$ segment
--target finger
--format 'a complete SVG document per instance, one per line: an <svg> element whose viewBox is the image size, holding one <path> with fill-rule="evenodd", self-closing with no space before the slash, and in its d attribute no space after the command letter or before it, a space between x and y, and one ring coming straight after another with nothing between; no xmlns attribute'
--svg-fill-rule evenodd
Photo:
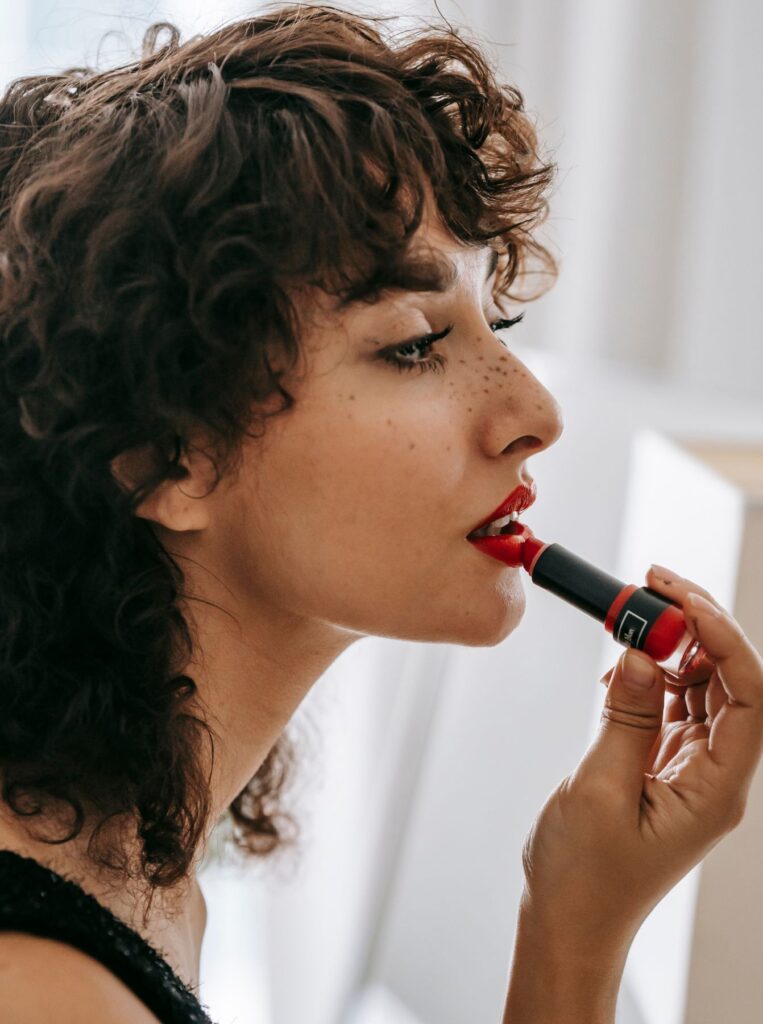
<svg viewBox="0 0 763 1024"><path fill-rule="evenodd" d="M706 714L711 722L716 718L722 707L726 705L727 701L727 696L719 677L715 673L708 684L706 696Z"/></svg>
<svg viewBox="0 0 763 1024"><path fill-rule="evenodd" d="M667 700L663 720L666 723L682 722L687 720L688 716L688 711L685 700L685 691L680 693L671 694Z"/></svg>
<svg viewBox="0 0 763 1024"><path fill-rule="evenodd" d="M625 800L641 795L643 788L643 772L661 728L664 703L664 676L650 657L641 651L627 650L619 660L611 679L603 707L598 733L578 767L578 774L608 779ZM633 665L647 670L643 675L629 671Z"/></svg>
<svg viewBox="0 0 763 1024"><path fill-rule="evenodd" d="M689 600L687 595L686 611L687 627L700 642L716 663L716 673L726 695L726 703L722 705L712 723L709 739L708 752L716 763L728 770L732 781L739 786L748 782L756 768L763 748L763 659L749 641L736 620L712 604L702 600Z"/></svg>
<svg viewBox="0 0 763 1024"><path fill-rule="evenodd" d="M652 565L646 575L649 586L682 605L689 592L697 593L704 597L718 608L725 610L710 593L695 582L680 575L662 566Z"/></svg>
<svg viewBox="0 0 763 1024"><path fill-rule="evenodd" d="M671 677L665 673L665 689L667 693L681 695L687 690L687 685L679 683L675 684L669 681ZM615 670L614 667L610 669L601 677L600 682L607 688Z"/></svg>
<svg viewBox="0 0 763 1024"><path fill-rule="evenodd" d="M685 690L685 705L689 716L705 721L706 713L706 700L707 682L693 687L687 687Z"/></svg>
<svg viewBox="0 0 763 1024"><path fill-rule="evenodd" d="M728 613L709 592L691 580L684 578L670 570L658 565L652 565L646 575L649 588L671 600L681 607L686 618L686 609L684 605L690 593L697 593L727 615ZM690 672L686 670L681 678L670 675L667 677L680 685L687 686L703 685L707 683L714 667L707 657L703 657Z"/></svg>
<svg viewBox="0 0 763 1024"><path fill-rule="evenodd" d="M733 704L743 707L752 707L763 713L763 658L749 641L738 622L720 608L707 602L700 596L689 594L686 601L685 616L688 630L702 645L716 664L716 672L728 697Z"/></svg>
<svg viewBox="0 0 763 1024"><path fill-rule="evenodd" d="M688 730L692 728L691 724L681 722L674 725L663 726L661 734L661 742L654 755L653 766L650 770L650 774L659 774L679 755L685 743L685 739Z"/></svg>
<svg viewBox="0 0 763 1024"><path fill-rule="evenodd" d="M663 732L662 729L656 737L653 745L647 757L645 764L645 771L651 772L655 771L654 766L659 756L663 741Z"/></svg>

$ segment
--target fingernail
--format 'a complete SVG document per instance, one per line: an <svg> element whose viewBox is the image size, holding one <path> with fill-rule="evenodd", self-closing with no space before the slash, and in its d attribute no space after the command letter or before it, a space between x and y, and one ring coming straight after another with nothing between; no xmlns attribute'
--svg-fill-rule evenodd
<svg viewBox="0 0 763 1024"><path fill-rule="evenodd" d="M624 682L635 690L640 691L648 689L653 683L655 679L655 673L651 664L630 650L625 653L623 668L623 676Z"/></svg>
<svg viewBox="0 0 763 1024"><path fill-rule="evenodd" d="M652 564L651 569L657 576L665 582L671 583L678 582L682 579L680 576L669 569L658 564Z"/></svg>
<svg viewBox="0 0 763 1024"><path fill-rule="evenodd" d="M691 609L704 613L715 618L721 618L721 612L710 602L700 595L693 592L686 595L685 601Z"/></svg>

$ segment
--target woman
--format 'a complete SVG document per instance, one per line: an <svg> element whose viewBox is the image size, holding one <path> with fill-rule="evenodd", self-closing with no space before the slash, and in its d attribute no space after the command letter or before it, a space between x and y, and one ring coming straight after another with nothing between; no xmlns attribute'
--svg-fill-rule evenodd
<svg viewBox="0 0 763 1024"><path fill-rule="evenodd" d="M518 288L535 272L554 275L554 260L531 234L545 215L554 166L543 162L519 92L498 84L479 49L444 30L384 41L373 21L327 7L286 6L181 44L172 25L149 29L141 60L115 69L19 79L7 88L0 118L2 392L0 605L2 617L0 884L0 997L9 1022L207 1021L196 994L205 909L195 872L211 834L223 819L234 823L236 843L256 857L288 844L292 822L277 807L291 755L284 729L306 693L341 651L366 634L479 646L499 644L519 623L525 605L518 573L476 550L465 538L527 475L528 458L558 441L563 425L556 401L509 350L507 302L537 297ZM624 657L612 672L597 740L543 808L524 847L526 878L504 1020L514 1023L611 1021L628 945L653 905L740 820L763 737L763 664L737 624L696 583L649 574L649 585L686 605L691 628L718 662L712 679L686 693L641 652L631 662L652 686L629 683ZM688 605L689 592L704 594L709 604Z"/></svg>

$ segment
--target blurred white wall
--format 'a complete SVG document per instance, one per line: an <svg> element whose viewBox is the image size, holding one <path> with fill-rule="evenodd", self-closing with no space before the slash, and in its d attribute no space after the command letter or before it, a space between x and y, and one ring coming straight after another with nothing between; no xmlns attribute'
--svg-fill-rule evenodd
<svg viewBox="0 0 763 1024"><path fill-rule="evenodd" d="M638 427L705 429L710 437L763 437L763 348L757 302L763 208L757 193L763 170L763 142L758 131L763 85L758 49L763 27L763 6L751 0L485 0L473 3L438 0L439 11L487 45L503 75L518 86L559 171L551 216L542 234L559 255L562 276L511 335L517 351L562 403L567 428L561 442L528 466L540 485L532 526L603 566L613 568L625 509L628 442ZM210 1004L222 1024L371 1023L465 1024L498 1017L513 939L522 838L550 789L572 769L588 743L592 703L598 699L602 645L597 628L542 591L528 591L527 611L520 629L497 648L481 651L368 639L333 666L308 700L325 727L325 754L300 798L306 821L305 851L298 875L287 884L250 877L262 900L241 902L239 918L225 883L208 873L210 928L202 963ZM85 8L56 0L19 0L0 6L0 79L95 61L103 34L102 61L122 61L150 22L170 19L188 36L258 8L258 4L105 0ZM248 929L257 978L271 990L256 1005L231 949L241 950ZM337 4L348 9L439 18L434 1L411 4ZM623 988L620 1024L642 1024L639 993ZM352 998L365 982L388 996Z"/></svg>
<svg viewBox="0 0 763 1024"><path fill-rule="evenodd" d="M679 385L695 383L753 399L761 397L763 350L757 304L757 280L763 268L759 247L763 218L758 184L763 174L763 139L757 129L763 97L759 41L763 27L763 6L754 0L519 0L482 0L474 4L443 0L437 4L453 24L471 27L491 44L502 73L519 87L560 169L547 234L558 246L563 270L557 285L517 330L551 350L596 355L659 372ZM434 4L420 0L416 9L429 16Z"/></svg>

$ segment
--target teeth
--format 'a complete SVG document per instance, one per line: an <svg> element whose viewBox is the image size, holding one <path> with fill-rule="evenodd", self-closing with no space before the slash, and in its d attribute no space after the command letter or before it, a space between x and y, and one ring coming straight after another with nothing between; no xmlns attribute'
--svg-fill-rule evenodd
<svg viewBox="0 0 763 1024"><path fill-rule="evenodd" d="M474 536L480 537L487 536L495 536L500 535L502 529L510 523L519 519L519 512L513 512L508 515L493 521L486 526L475 532Z"/></svg>
<svg viewBox="0 0 763 1024"><path fill-rule="evenodd" d="M518 519L518 512L512 512L512 513L496 520L487 525L485 536L499 536L506 526Z"/></svg>

